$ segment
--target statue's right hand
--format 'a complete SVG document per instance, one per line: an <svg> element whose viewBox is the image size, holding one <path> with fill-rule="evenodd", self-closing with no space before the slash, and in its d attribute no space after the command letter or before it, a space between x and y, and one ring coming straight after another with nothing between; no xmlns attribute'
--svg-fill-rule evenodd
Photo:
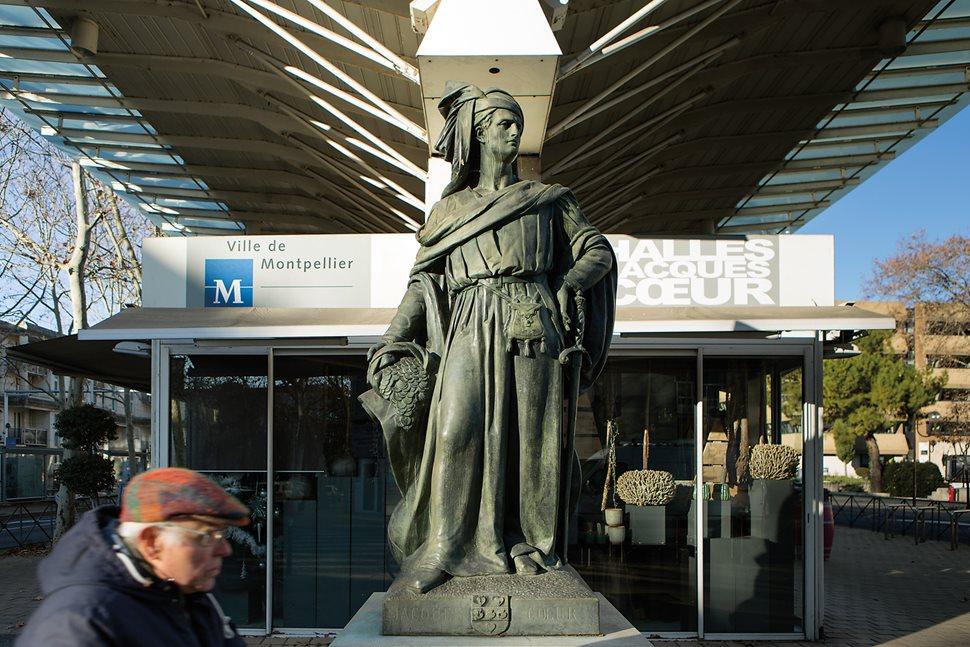
<svg viewBox="0 0 970 647"><path fill-rule="evenodd" d="M373 359L374 355L380 350L388 344L384 341L380 341L369 349L366 356L369 363Z"/></svg>
<svg viewBox="0 0 970 647"><path fill-rule="evenodd" d="M377 364L374 369L375 374L376 373L390 366L396 362L398 358L389 353L382 356L377 360Z"/></svg>
<svg viewBox="0 0 970 647"><path fill-rule="evenodd" d="M377 357L375 365L370 368L375 374L394 363L399 359L392 353L389 352ZM382 340L369 349L367 355L368 362L372 363L380 351L387 346L389 342Z"/></svg>

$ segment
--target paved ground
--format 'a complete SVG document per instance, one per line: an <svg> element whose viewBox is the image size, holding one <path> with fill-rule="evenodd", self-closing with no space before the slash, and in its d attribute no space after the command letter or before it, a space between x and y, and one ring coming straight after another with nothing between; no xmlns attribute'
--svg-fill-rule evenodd
<svg viewBox="0 0 970 647"><path fill-rule="evenodd" d="M915 546L911 538L901 537L886 540L881 533L839 526L831 558L826 565L825 645L840 647L956 647L970 644L970 547L964 545L956 551L949 551L949 543L931 541ZM39 593L33 575L39 556L30 553L0 557L0 647L5 647L38 603ZM694 641L654 641L663 647L771 647L776 644L791 647L813 644L801 642L772 643L748 641L732 642ZM332 636L294 638L268 637L247 639L254 646L320 646L330 644Z"/></svg>

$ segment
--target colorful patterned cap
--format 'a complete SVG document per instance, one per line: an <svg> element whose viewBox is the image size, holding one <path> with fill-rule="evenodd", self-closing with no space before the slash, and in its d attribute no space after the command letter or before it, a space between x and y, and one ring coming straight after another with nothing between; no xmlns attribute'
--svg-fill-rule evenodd
<svg viewBox="0 0 970 647"><path fill-rule="evenodd" d="M207 518L222 523L238 526L246 525L250 521L248 508L210 479L194 471L181 468L159 468L135 475L124 490L120 521L150 523L167 521L175 517L184 516Z"/></svg>

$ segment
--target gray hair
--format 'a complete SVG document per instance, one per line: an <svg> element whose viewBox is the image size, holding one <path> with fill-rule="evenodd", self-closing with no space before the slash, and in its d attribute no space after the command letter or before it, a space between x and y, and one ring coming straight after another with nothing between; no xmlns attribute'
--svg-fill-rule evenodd
<svg viewBox="0 0 970 647"><path fill-rule="evenodd" d="M137 553L137 539L141 534L143 530L149 527L155 527L159 529L160 533L168 537L174 537L177 533L168 528L163 524L155 522L120 522L116 529L118 535L130 549Z"/></svg>

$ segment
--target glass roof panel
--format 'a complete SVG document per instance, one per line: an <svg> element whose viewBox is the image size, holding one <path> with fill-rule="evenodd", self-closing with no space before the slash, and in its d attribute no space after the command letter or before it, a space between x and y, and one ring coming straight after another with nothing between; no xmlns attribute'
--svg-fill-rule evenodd
<svg viewBox="0 0 970 647"><path fill-rule="evenodd" d="M52 50L66 51L68 48L60 39L55 36L53 32L49 32L51 36L4 35L6 34L0 34L0 48L5 47L13 47L29 49Z"/></svg>
<svg viewBox="0 0 970 647"><path fill-rule="evenodd" d="M19 26L38 27L49 27L42 18L31 7L22 7L1 5L0 8L0 24ZM43 12L43 16L47 16L46 12Z"/></svg>
<svg viewBox="0 0 970 647"><path fill-rule="evenodd" d="M198 200L190 200L174 198L160 198L155 203L176 210L180 208L205 210L214 211L228 211L228 207L224 203L216 201Z"/></svg>
<svg viewBox="0 0 970 647"><path fill-rule="evenodd" d="M84 145L84 148L93 152L100 157L124 166L125 161L161 164L181 164L182 160L175 155L175 162L172 155L160 152L156 152L151 150L140 150L131 148L122 150L118 149L101 149L95 152L96 147ZM164 150L159 147L159 151Z"/></svg>
<svg viewBox="0 0 970 647"><path fill-rule="evenodd" d="M244 229L244 225L232 220L195 218L179 217L177 222L182 226L190 228L198 228L221 229L236 231L240 231Z"/></svg>
<svg viewBox="0 0 970 647"><path fill-rule="evenodd" d="M25 80L20 77L17 87L20 91L39 94L49 94L53 100L57 94L74 95L81 95L95 97L105 97L116 96L111 90L99 81L89 82L71 82L72 79L82 79L79 77L58 75L51 76L49 80ZM5 81L4 85L13 89L14 75L10 75L6 78L0 73L0 78Z"/></svg>
<svg viewBox="0 0 970 647"><path fill-rule="evenodd" d="M86 72L86 67L77 64L43 61L37 61L0 57L0 72L27 73L48 74L46 75L92 76ZM100 74L93 75L100 78Z"/></svg>
<svg viewBox="0 0 970 647"><path fill-rule="evenodd" d="M129 175L131 183L141 186L144 190L149 191L155 188L203 189L208 189L207 185L202 180L194 180L188 177L169 175L137 175L133 173Z"/></svg>

